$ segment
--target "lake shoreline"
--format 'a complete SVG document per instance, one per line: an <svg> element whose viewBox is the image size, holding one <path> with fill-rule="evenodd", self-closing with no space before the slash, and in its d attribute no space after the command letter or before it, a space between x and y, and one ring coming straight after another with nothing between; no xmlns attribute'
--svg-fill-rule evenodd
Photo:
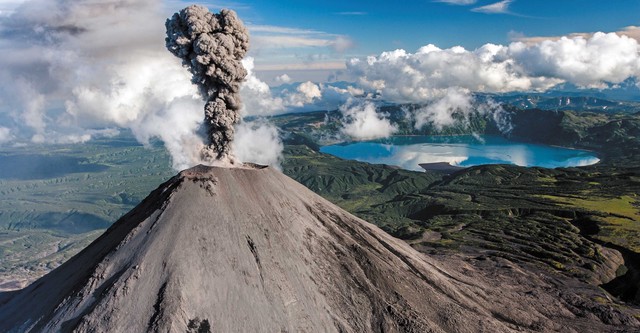
<svg viewBox="0 0 640 333"><path fill-rule="evenodd" d="M513 140L497 135L490 135L480 136L465 134L467 135L397 135L382 139L346 142L322 146L319 151L342 158L377 164L395 165L407 170L420 171L428 170L432 171L453 172L460 170L455 168L465 168L479 165L502 164L508 164L526 167L558 168L569 167L579 167L597 164L601 161L597 153L589 150Z"/></svg>
<svg viewBox="0 0 640 333"><path fill-rule="evenodd" d="M464 167L453 165L449 162L435 162L433 163L420 163L419 166L423 168L426 171L436 171L445 173L450 174L467 168L468 167Z"/></svg>

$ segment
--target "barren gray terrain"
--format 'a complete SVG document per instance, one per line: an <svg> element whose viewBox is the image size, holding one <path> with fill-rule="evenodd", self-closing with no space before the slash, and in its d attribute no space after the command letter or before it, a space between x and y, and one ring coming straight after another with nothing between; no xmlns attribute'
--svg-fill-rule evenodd
<svg viewBox="0 0 640 333"><path fill-rule="evenodd" d="M438 257L422 254L374 226L344 211L272 168L249 167L232 169L199 166L182 172L158 188L87 248L58 268L21 291L0 294L0 331L5 332L400 332L520 332L524 331L603 332L635 331L639 329L637 319L619 310L590 301L597 288L585 284L571 287L582 292L559 294L558 287L563 281L529 273L498 258Z"/></svg>

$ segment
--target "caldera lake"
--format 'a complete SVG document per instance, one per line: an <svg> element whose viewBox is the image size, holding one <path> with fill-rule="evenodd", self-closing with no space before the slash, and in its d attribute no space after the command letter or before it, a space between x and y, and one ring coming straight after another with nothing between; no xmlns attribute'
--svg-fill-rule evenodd
<svg viewBox="0 0 640 333"><path fill-rule="evenodd" d="M511 141L499 136L482 136L463 135L459 136L396 136L378 140L351 142L324 146L320 148L321 152L330 154L345 159L356 160L370 163L395 165L407 170L424 171L420 164L438 163L445 162L453 166L466 167L488 164L512 164L529 167L534 166L548 168L584 166L599 162L596 154L590 151L536 144Z"/></svg>

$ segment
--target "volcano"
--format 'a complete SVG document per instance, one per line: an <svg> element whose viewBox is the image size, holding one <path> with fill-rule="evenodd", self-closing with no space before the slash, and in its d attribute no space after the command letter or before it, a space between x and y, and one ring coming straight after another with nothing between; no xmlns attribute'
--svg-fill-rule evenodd
<svg viewBox="0 0 640 333"><path fill-rule="evenodd" d="M532 329L521 325L526 322L543 330L564 328L565 324L543 324L549 321L539 310L531 310L527 304L518 305L512 291L464 275L439 261L418 252L405 243L390 236L378 228L342 210L276 170L265 167L226 168L198 166L182 172L163 184L83 251L61 266L23 290L0 295L0 332L396 332L512 332ZM581 319L550 303L547 311L572 319L570 326L606 330L608 326L593 318ZM452 258L450 267L461 265Z"/></svg>

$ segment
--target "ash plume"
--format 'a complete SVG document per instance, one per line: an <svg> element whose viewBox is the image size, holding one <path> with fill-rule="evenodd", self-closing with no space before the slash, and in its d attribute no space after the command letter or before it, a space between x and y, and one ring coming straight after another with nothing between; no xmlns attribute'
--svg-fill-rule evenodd
<svg viewBox="0 0 640 333"><path fill-rule="evenodd" d="M248 32L233 10L223 9L219 14L211 13L204 6L192 5L185 8L166 21L166 46L169 51L182 60L183 66L187 66L192 74L192 82L198 86L201 96L206 100L204 128L206 132L206 145L201 152L203 161L226 160L233 162L234 158L231 154L231 143L234 137L234 127L241 119L239 113L241 106L239 91L247 73L241 62L248 50L249 44Z"/></svg>

